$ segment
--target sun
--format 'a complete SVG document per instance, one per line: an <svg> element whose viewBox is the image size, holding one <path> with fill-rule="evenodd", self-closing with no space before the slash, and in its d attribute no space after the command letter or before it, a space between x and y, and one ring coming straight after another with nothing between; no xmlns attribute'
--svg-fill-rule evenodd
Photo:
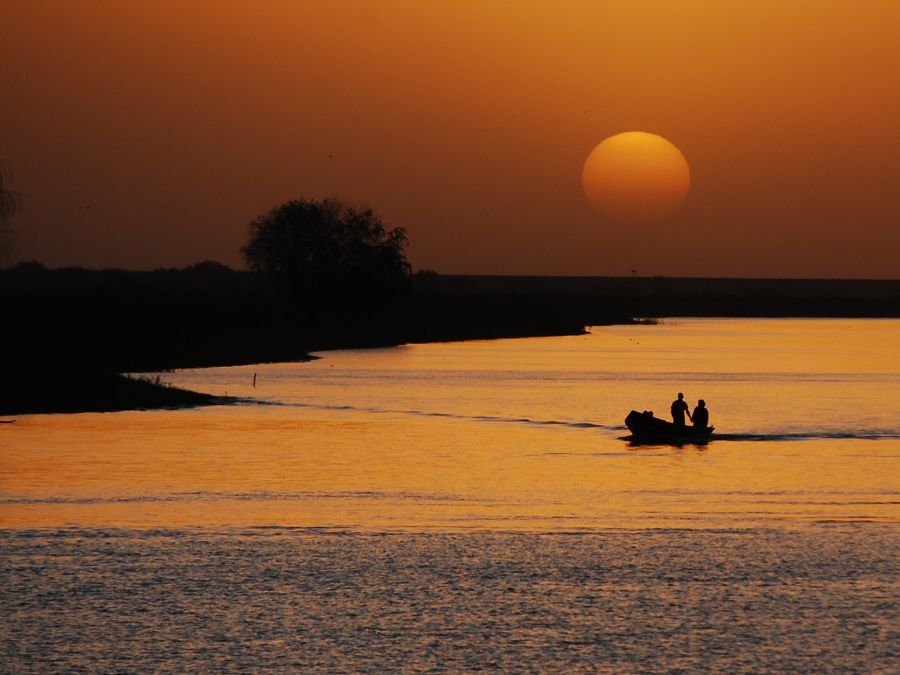
<svg viewBox="0 0 900 675"><path fill-rule="evenodd" d="M596 146L585 161L582 173L582 186L589 203L602 214L615 220L626 222L653 222L669 216L679 208L689 192L691 183L690 169L684 156L676 146L659 135L638 131L631 131L609 137Z"/></svg>

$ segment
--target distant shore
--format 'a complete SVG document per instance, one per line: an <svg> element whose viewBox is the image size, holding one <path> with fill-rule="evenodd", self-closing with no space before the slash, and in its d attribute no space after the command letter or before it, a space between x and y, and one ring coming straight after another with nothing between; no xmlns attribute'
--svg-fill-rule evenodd
<svg viewBox="0 0 900 675"><path fill-rule="evenodd" d="M900 317L900 281L703 279L589 277L507 277L416 274L413 294L401 300L363 309L336 308L313 319L298 314L257 276L210 262L182 269L135 272L116 270L46 269L34 263L0 271L0 298L6 319L8 373L0 382L0 415L109 411L221 404L222 398L170 387L155 381L122 376L126 373L309 359L309 352L343 348L379 347L410 343L580 334L586 326L641 322L669 316L733 316Z"/></svg>

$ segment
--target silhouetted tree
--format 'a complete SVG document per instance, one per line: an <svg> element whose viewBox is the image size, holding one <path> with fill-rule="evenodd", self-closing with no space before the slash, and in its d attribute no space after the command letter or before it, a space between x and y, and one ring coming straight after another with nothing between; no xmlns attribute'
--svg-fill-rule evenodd
<svg viewBox="0 0 900 675"><path fill-rule="evenodd" d="M0 266L4 266L10 263L12 258L12 253L15 246L15 232L7 225L11 220L18 210L19 206L18 196L7 188L4 183L2 167L0 167Z"/></svg>
<svg viewBox="0 0 900 675"><path fill-rule="evenodd" d="M249 228L249 243L240 249L251 270L265 274L282 290L287 292L308 311L318 311L328 307L339 310L356 308L395 298L411 289L411 269L404 252L407 242L405 230L401 228L387 230L382 221L370 208L359 209L347 206L338 199L289 201L251 222Z"/></svg>

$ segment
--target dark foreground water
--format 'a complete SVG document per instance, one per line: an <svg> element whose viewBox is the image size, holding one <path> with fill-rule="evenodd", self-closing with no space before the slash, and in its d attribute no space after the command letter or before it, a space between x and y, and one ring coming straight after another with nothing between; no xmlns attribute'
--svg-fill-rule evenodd
<svg viewBox="0 0 900 675"><path fill-rule="evenodd" d="M518 671L717 672L897 672L900 655L897 539L890 526L869 523L824 525L801 531L754 529L730 531L655 530L598 532L586 534L484 533L454 534L366 534L272 528L226 532L79 530L4 532L2 540L3 581L0 597L4 618L2 660L4 672L139 671L467 671L495 668Z"/></svg>

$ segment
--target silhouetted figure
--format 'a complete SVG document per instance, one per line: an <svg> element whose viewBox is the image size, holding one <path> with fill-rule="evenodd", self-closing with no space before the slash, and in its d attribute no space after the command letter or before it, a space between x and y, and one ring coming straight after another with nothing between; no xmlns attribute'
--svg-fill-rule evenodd
<svg viewBox="0 0 900 675"><path fill-rule="evenodd" d="M671 404L671 412L673 423L677 426L685 426L685 413L690 417L689 406L684 400L684 395L679 391L677 400Z"/></svg>
<svg viewBox="0 0 900 675"><path fill-rule="evenodd" d="M697 406L694 410L692 415L693 425L696 427L708 427L709 413L704 400L700 399Z"/></svg>

